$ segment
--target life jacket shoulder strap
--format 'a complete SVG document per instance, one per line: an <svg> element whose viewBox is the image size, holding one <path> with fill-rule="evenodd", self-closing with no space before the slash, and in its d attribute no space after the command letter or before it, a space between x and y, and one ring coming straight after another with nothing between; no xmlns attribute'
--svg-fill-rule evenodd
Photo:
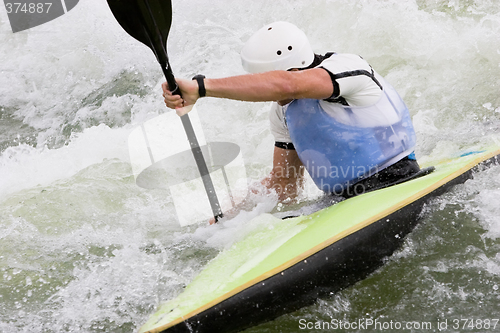
<svg viewBox="0 0 500 333"><path fill-rule="evenodd" d="M339 96L340 88L337 80L343 78L364 75L370 77L381 90L383 90L383 86L377 79L375 76L375 73L372 67L370 65L370 71L364 70L356 70L343 72L334 74L324 67L321 66L319 67L325 69L330 76L334 87L334 91L330 97L324 100L328 102L339 103L345 106L349 106L346 100L341 96ZM325 59L329 57L335 53L328 53L325 55Z"/></svg>

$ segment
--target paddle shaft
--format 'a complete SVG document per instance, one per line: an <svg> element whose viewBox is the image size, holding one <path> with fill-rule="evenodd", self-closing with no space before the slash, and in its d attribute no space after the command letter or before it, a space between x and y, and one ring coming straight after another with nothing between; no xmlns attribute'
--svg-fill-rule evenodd
<svg viewBox="0 0 500 333"><path fill-rule="evenodd" d="M175 94L182 95L176 82L168 60L168 56L166 48L166 43L171 24L172 14L171 1L167 0L108 0L108 3L115 17L126 32L149 47L154 53L160 65L171 90ZM189 117L186 113L181 119L185 131L190 144L191 150L201 176L214 217L216 221L223 216L219 201L206 163L191 122Z"/></svg>
<svg viewBox="0 0 500 333"><path fill-rule="evenodd" d="M207 196L209 200L214 218L216 222L223 216L219 201L205 160L200 146L199 145L195 132L188 114L186 114L180 117L191 148L192 153L198 168ZM157 58L161 66L166 79L172 92L181 96L181 92L176 82L170 65L168 61L168 55L166 49L166 40L165 42L165 46L155 52L164 52L164 56ZM161 32L159 28L154 15L149 4L149 1L145 1L151 19L154 24L157 36L161 36ZM165 63L159 59L166 59Z"/></svg>
<svg viewBox="0 0 500 333"><path fill-rule="evenodd" d="M187 113L180 117L191 148L192 153L198 168L211 208L216 223L223 215L222 210L204 157L196 136L195 132L188 114ZM161 67L172 93L182 96L181 92L173 74L169 63L165 45L165 47L161 50L165 52L165 57L157 57L157 59L167 59L164 64L163 61L159 60ZM152 20L156 22L149 6L149 3L146 1ZM159 34L160 33L157 25L155 24Z"/></svg>

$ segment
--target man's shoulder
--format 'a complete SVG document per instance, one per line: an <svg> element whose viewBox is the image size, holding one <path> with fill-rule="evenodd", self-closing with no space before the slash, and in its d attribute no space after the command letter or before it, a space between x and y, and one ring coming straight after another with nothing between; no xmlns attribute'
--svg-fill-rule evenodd
<svg viewBox="0 0 500 333"><path fill-rule="evenodd" d="M334 53L329 57L323 60L318 67L324 67L334 72L338 72L364 69L365 70L369 69L370 65L360 56L355 54L343 53Z"/></svg>

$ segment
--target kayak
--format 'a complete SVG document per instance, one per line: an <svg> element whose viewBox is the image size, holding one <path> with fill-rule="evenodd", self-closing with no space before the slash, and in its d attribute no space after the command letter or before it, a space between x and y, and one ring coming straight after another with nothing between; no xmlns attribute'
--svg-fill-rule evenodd
<svg viewBox="0 0 500 333"><path fill-rule="evenodd" d="M139 332L235 332L262 323L312 304L320 297L339 291L365 278L383 264L385 258L393 253L402 245L404 238L419 223L419 215L425 203L431 198L441 194L454 185L464 182L482 167L500 162L500 145L478 151L467 151L456 157L433 163L434 171L423 176L395 185L350 198L310 214L284 219L266 213L255 218L268 227L251 233L211 260L196 278L175 298L161 305L158 309L142 327Z"/></svg>

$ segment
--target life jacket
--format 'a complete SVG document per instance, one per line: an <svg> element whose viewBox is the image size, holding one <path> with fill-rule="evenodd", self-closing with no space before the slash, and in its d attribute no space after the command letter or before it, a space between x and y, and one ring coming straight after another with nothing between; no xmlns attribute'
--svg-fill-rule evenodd
<svg viewBox="0 0 500 333"><path fill-rule="evenodd" d="M416 138L408 108L399 95L391 85L381 79L382 91L380 98L376 104L369 106L346 106L336 103L329 103L327 108L328 112L322 107L326 101L310 99L301 99L295 100L288 105L285 117L292 141L300 159L317 186L326 193L338 193L357 182L374 174L393 164L412 153L416 144Z"/></svg>

